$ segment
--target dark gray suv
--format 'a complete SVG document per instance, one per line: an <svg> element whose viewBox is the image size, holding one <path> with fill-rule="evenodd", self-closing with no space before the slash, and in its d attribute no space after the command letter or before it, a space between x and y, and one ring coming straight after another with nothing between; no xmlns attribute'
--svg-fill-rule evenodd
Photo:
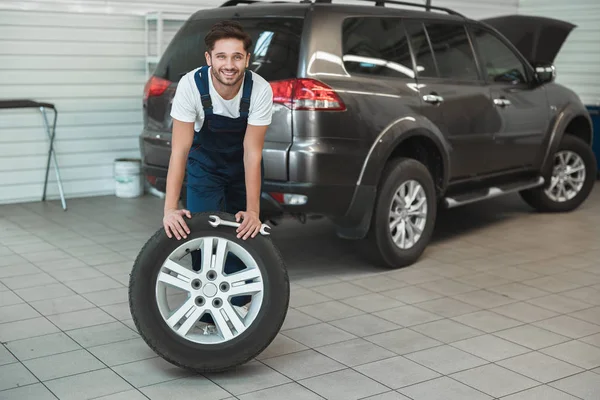
<svg viewBox="0 0 600 400"><path fill-rule="evenodd" d="M254 38L250 68L272 83L275 104L273 122L268 131L264 150L265 174L261 210L263 219L274 221L280 216L293 215L302 220L311 215L326 216L336 224L340 237L364 241L385 267L396 268L411 264L420 257L432 235L438 207L453 207L517 191L528 204L541 211L562 212L575 209L588 197L596 178L596 163L592 149L592 125L588 112L574 92L554 82L553 59L573 26L548 19L516 16L477 22L448 9L391 1L370 1L354 4L334 4L329 0L276 3L232 0L215 9L200 11L190 17L171 42L144 90L144 129L141 135L143 166L148 182L164 192L170 152L170 103L181 75L204 64L204 36L211 25L222 19L236 19Z"/></svg>

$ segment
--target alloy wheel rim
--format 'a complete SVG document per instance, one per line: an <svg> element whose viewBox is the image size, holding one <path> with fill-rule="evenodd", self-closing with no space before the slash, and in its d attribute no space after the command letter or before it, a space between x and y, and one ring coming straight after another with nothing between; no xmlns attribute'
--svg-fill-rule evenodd
<svg viewBox="0 0 600 400"><path fill-rule="evenodd" d="M571 151L560 151L555 155L554 166L549 186L545 190L545 194L552 200L556 202L564 202L573 199L582 189L585 181L586 173L585 164L582 158L577 154Z"/></svg>
<svg viewBox="0 0 600 400"><path fill-rule="evenodd" d="M236 338L251 326L262 306L264 290L264 279L256 261L247 250L238 244L221 237L203 237L193 239L180 246L169 255L159 270L156 282L156 300L159 311L167 327L184 339L199 344L215 344L227 342ZM223 270L228 254L233 254L241 260L245 267L240 271L228 274ZM200 250L201 269L197 272L191 268L191 252ZM251 301L243 307L233 305L230 300L240 296L251 296ZM200 321L206 315L210 316L208 322Z"/></svg>
<svg viewBox="0 0 600 400"><path fill-rule="evenodd" d="M412 248L420 239L425 228L428 210L426 193L422 185L418 182L414 180L410 180L401 184L396 191L392 199L389 214L389 228L392 239L395 245L401 249L406 250Z"/></svg>

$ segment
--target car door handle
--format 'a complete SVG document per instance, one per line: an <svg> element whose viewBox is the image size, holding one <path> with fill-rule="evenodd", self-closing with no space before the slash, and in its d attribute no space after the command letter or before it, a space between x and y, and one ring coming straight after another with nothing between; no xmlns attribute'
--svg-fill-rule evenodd
<svg viewBox="0 0 600 400"><path fill-rule="evenodd" d="M510 106L511 104L510 100L503 98L495 98L494 100L494 104L498 106L503 107Z"/></svg>
<svg viewBox="0 0 600 400"><path fill-rule="evenodd" d="M423 95L423 100L426 102L434 104L438 104L444 101L443 97L433 94Z"/></svg>

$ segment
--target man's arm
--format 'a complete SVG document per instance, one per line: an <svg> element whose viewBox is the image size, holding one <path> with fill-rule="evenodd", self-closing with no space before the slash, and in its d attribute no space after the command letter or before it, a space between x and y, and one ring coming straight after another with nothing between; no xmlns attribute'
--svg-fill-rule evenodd
<svg viewBox="0 0 600 400"><path fill-rule="evenodd" d="M261 178L261 167L262 155L266 133L268 126L260 126L248 125L244 141L244 156L245 178L247 197L247 204L246 211L255 212L258 217L260 212Z"/></svg>
<svg viewBox="0 0 600 400"><path fill-rule="evenodd" d="M164 207L164 211L178 209L178 205L184 176L187 158L193 141L194 133L194 123L197 117L197 111L195 107L195 102L194 89L190 81L191 76L185 75L179 82L172 103L170 115L173 121L170 160L168 169L167 180L166 195Z"/></svg>
<svg viewBox="0 0 600 400"><path fill-rule="evenodd" d="M170 160L168 169L164 210L169 210L178 209L179 200L185 171L188 154L193 141L194 131L194 122L183 122L173 118L172 142Z"/></svg>
<svg viewBox="0 0 600 400"><path fill-rule="evenodd" d="M167 176L166 194L164 209L163 225L169 239L173 234L177 239L186 238L190 231L182 216L185 215L191 219L191 213L187 210L179 210L178 206L188 153L193 141L194 127L194 122L183 122L173 118L172 144L171 153Z"/></svg>
<svg viewBox="0 0 600 400"><path fill-rule="evenodd" d="M163 224L168 237L173 234L177 239L186 238L190 231L182 216L185 215L191 219L191 213L187 210L179 210L179 200L186 167L187 159L194 138L194 124L197 114L193 89L190 83L189 76L184 76L179 83L174 97L170 114L173 120L171 147L171 152L167 176L166 193L164 208Z"/></svg>
<svg viewBox="0 0 600 400"><path fill-rule="evenodd" d="M261 79L254 88L257 94L253 95L244 142L244 159L246 194L246 212L240 211L236 216L237 221L242 215L244 220L238 230L238 237L242 237L246 239L257 235L261 227L260 214L261 180L261 173L262 155L266 133L270 124L272 119L273 97L271 86L265 81Z"/></svg>

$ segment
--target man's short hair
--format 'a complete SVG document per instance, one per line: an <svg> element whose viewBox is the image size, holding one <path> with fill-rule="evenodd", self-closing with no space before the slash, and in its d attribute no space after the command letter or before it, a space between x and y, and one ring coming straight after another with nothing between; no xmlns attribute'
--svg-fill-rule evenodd
<svg viewBox="0 0 600 400"><path fill-rule="evenodd" d="M240 40L243 42L245 51L248 52L252 44L252 38L244 30L242 26L239 22L228 20L215 23L205 37L205 43L209 52L211 52L214 48L215 42L221 39L227 39L231 38Z"/></svg>

